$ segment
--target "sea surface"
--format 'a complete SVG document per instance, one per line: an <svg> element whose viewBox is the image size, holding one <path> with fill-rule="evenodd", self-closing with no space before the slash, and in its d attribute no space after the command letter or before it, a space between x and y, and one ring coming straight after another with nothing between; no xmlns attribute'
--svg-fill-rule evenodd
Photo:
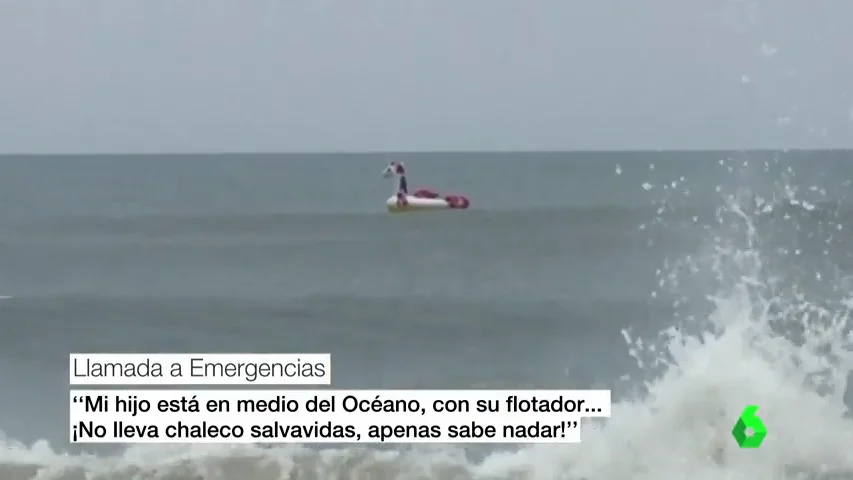
<svg viewBox="0 0 853 480"><path fill-rule="evenodd" d="M699 152L29 157L0 157L0 361L0 480L46 479L496 479L677 480L853 478L853 423L848 416L847 374L853 365L846 306L853 282L853 152ZM601 426L584 426L582 444L502 447L135 446L98 449L68 445L68 353L99 351L138 352L332 352L334 387L387 388L545 387L613 389L613 416ZM392 216L383 207L394 185L379 174L391 159L406 162L411 186L470 196L471 210ZM728 432L745 404L757 404L770 433L760 450L739 450Z"/></svg>

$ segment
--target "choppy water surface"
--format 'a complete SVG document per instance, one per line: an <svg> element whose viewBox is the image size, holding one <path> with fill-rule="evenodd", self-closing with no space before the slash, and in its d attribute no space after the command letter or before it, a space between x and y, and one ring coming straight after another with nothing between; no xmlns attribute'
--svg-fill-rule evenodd
<svg viewBox="0 0 853 480"><path fill-rule="evenodd" d="M853 423L847 418L846 381L850 365L846 299L853 279L848 153L659 153L406 155L411 185L464 193L473 199L472 211L390 216L381 209L392 185L378 177L389 156L4 158L0 187L0 309L0 393L0 426L7 436L0 460L0 479L226 478L231 479L325 478L754 479L853 477ZM583 444L492 449L453 447L371 449L359 447L145 446L88 455L66 444L67 354L72 351L331 351L337 387L463 387L476 386L608 387L614 389L614 413L605 428L583 430ZM727 432L746 403L759 404L770 433L760 450L739 450Z"/></svg>

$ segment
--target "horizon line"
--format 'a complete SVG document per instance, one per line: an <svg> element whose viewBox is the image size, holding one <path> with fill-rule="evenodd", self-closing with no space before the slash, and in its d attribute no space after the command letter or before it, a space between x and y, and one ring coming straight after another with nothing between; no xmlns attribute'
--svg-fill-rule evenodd
<svg viewBox="0 0 853 480"><path fill-rule="evenodd" d="M90 157L121 156L126 157L187 156L384 156L445 155L449 154L464 155L486 154L495 155L522 154L586 154L629 153L753 153L822 152L853 152L853 147L784 148L757 147L753 148L704 148L618 149L536 150L530 149L508 150L417 150L337 151L237 151L133 152L0 152L0 157Z"/></svg>

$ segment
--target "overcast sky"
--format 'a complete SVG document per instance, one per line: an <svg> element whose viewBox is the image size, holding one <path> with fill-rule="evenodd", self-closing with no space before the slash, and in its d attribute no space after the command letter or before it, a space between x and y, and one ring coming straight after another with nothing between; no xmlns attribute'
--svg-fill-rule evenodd
<svg viewBox="0 0 853 480"><path fill-rule="evenodd" d="M597 149L807 147L853 147L853 1L841 0L481 0L0 0L0 152L145 152Z"/></svg>

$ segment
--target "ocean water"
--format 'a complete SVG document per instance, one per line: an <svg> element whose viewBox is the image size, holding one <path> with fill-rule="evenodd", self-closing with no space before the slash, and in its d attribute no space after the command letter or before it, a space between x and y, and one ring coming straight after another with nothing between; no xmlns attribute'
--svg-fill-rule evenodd
<svg viewBox="0 0 853 480"><path fill-rule="evenodd" d="M849 417L850 324L847 319L853 275L851 165L848 152L605 152L600 153L85 157L7 157L0 159L0 415L0 479L575 479L598 480L853 478L853 422ZM514 387L611 388L615 394L612 417L602 426L584 428L582 444L558 446L475 447L149 446L85 449L67 444L67 354L73 351L332 352L335 387ZM406 161L411 185L470 196L471 211L389 216L382 205L394 186L379 173L393 159ZM744 404L758 404L770 434L759 450L739 450L728 433Z"/></svg>

